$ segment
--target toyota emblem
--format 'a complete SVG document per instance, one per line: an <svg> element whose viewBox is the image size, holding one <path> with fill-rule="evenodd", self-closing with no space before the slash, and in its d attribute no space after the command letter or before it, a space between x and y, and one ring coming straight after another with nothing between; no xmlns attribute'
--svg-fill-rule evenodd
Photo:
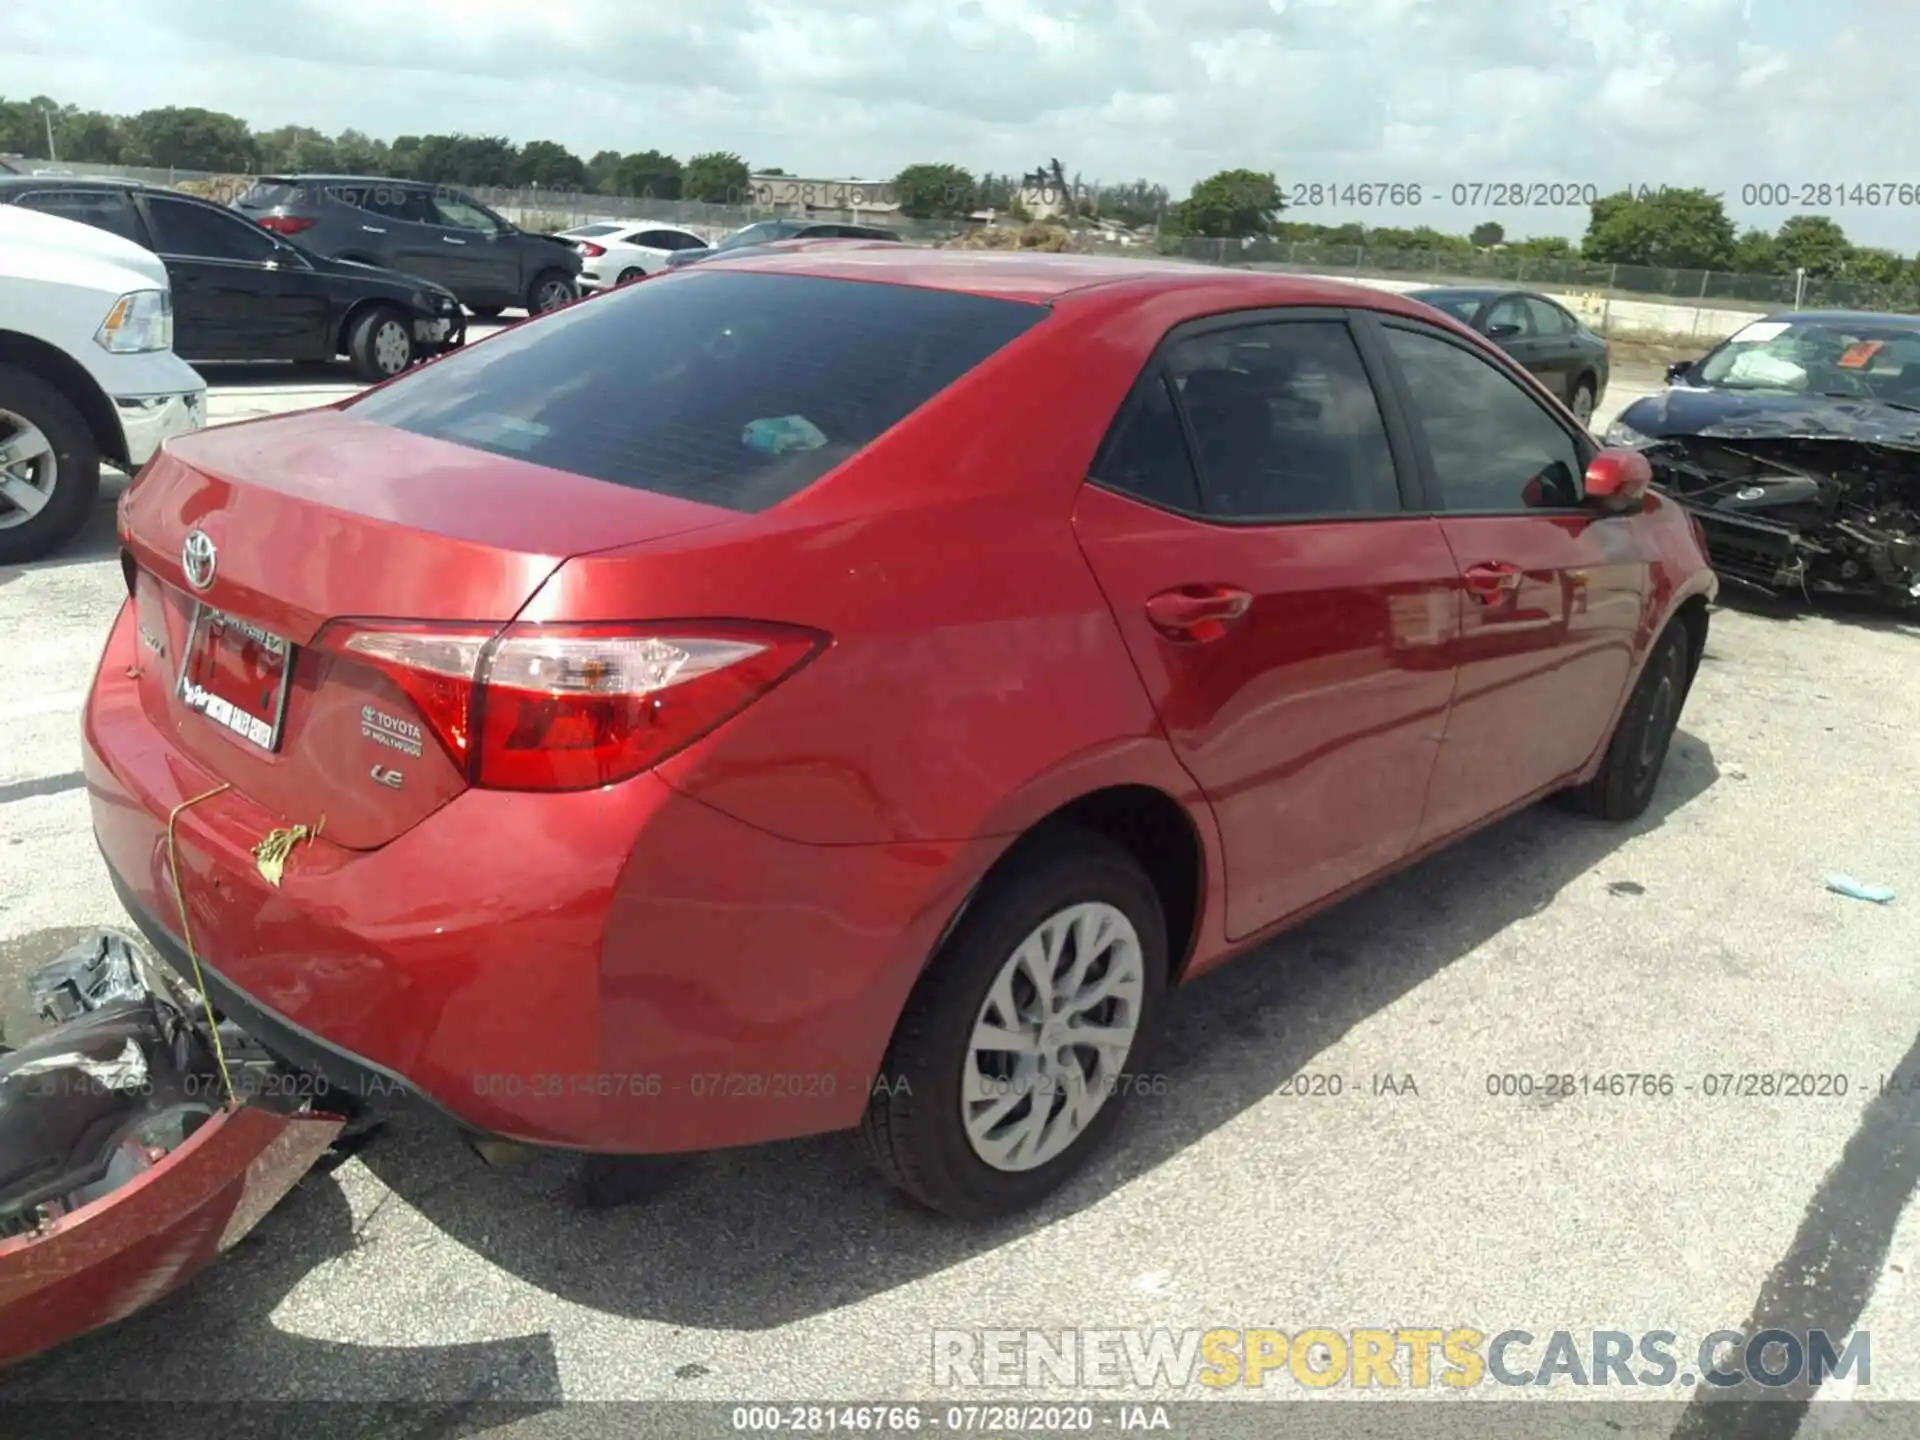
<svg viewBox="0 0 1920 1440"><path fill-rule="evenodd" d="M216 551L213 541L204 531L196 528L188 532L182 546L182 562L184 577L194 589L203 591L210 587L215 574L216 564Z"/></svg>

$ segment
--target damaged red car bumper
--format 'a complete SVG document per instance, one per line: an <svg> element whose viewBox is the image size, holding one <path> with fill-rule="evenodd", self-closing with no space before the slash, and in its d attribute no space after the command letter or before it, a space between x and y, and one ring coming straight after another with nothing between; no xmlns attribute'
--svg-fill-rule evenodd
<svg viewBox="0 0 1920 1440"><path fill-rule="evenodd" d="M30 981L43 1016L58 1023L17 1050L0 1050L0 1366L124 1318L174 1290L247 1235L340 1136L344 1119L312 1110L297 1081L238 1032L196 1014L195 991L154 971L124 939L100 936L76 948Z"/></svg>

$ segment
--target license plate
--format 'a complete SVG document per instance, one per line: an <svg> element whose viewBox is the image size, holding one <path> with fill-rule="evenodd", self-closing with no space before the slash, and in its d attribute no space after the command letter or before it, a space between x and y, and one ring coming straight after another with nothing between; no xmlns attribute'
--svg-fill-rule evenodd
<svg viewBox="0 0 1920 1440"><path fill-rule="evenodd" d="M189 631L177 691L182 704L248 743L270 753L276 750L280 740L295 648L284 638L202 604L196 609Z"/></svg>

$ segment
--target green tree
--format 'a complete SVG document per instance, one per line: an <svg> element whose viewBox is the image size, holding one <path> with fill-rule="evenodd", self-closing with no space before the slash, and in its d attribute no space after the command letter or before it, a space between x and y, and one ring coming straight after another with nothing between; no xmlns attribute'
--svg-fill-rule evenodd
<svg viewBox="0 0 1920 1440"><path fill-rule="evenodd" d="M1527 259L1550 260L1565 260L1573 258L1574 250L1572 242L1565 236L1537 236L1509 242L1507 246L1508 254Z"/></svg>
<svg viewBox="0 0 1920 1440"><path fill-rule="evenodd" d="M1736 247L1735 230L1718 195L1695 189L1667 189L1638 195L1624 191L1598 199L1590 208L1590 221L1581 249L1587 259L1607 263L1678 269L1727 269L1732 263Z"/></svg>
<svg viewBox="0 0 1920 1440"><path fill-rule="evenodd" d="M1169 228L1176 234L1198 237L1235 239L1271 235L1279 214L1285 207L1279 186L1273 173L1242 169L1224 170L1197 183L1188 197L1172 207Z"/></svg>
<svg viewBox="0 0 1920 1440"><path fill-rule="evenodd" d="M1778 273L1776 241L1773 235L1763 230L1749 229L1740 236L1736 244L1732 260L1732 268L1739 273L1769 275Z"/></svg>
<svg viewBox="0 0 1920 1440"><path fill-rule="evenodd" d="M681 161L656 149L624 155L615 166L611 183L612 193L628 197L679 200L684 194L684 175Z"/></svg>
<svg viewBox="0 0 1920 1440"><path fill-rule="evenodd" d="M744 204L750 189L750 171L744 159L734 152L708 152L692 156L686 164L682 180L682 192L685 198L706 203L729 204Z"/></svg>
<svg viewBox="0 0 1920 1440"><path fill-rule="evenodd" d="M944 163L923 163L906 166L895 178L893 183L901 215L916 219L944 219L963 218L977 208L977 186L972 174L960 166Z"/></svg>
<svg viewBox="0 0 1920 1440"><path fill-rule="evenodd" d="M312 173L340 169L338 141L310 127L289 125L255 135L256 164L262 172Z"/></svg>
<svg viewBox="0 0 1920 1440"><path fill-rule="evenodd" d="M1847 262L1846 278L1873 284L1897 285L1907 277L1908 262L1895 252L1880 248L1856 246Z"/></svg>
<svg viewBox="0 0 1920 1440"><path fill-rule="evenodd" d="M513 181L520 185L537 185L547 189L576 190L586 187L588 175L587 165L562 145L548 140L534 140L521 147L513 165Z"/></svg>
<svg viewBox="0 0 1920 1440"><path fill-rule="evenodd" d="M1497 222L1485 221L1475 226L1470 233L1469 240L1472 245L1479 248L1489 248L1503 244L1505 240L1504 227Z"/></svg>
<svg viewBox="0 0 1920 1440"><path fill-rule="evenodd" d="M399 174L393 168L393 160L390 148L385 141L375 140L358 130L347 129L334 138L335 162L343 173L382 176Z"/></svg>
<svg viewBox="0 0 1920 1440"><path fill-rule="evenodd" d="M1811 278L1830 278L1839 274L1851 255L1852 247L1840 225L1828 216L1809 214L1790 217L1780 227L1774 238L1774 251L1777 269L1784 274L1803 268Z"/></svg>
<svg viewBox="0 0 1920 1440"><path fill-rule="evenodd" d="M1159 223L1171 206L1171 198L1165 186L1142 179L1123 185L1104 187L1095 193L1093 207L1095 214L1133 228L1141 228Z"/></svg>
<svg viewBox="0 0 1920 1440"><path fill-rule="evenodd" d="M603 150L595 153L586 163L587 181L589 188L601 193L607 193L621 159L620 151Z"/></svg>
<svg viewBox="0 0 1920 1440"><path fill-rule="evenodd" d="M220 172L245 172L254 166L254 140L247 123L238 117L197 107L166 107L144 111L127 119L123 125L124 142L122 152L125 163L142 166Z"/></svg>

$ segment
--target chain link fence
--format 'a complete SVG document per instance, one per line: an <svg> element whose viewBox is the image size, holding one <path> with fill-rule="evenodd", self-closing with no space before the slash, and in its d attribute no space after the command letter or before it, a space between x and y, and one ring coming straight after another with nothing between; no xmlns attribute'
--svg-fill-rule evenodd
<svg viewBox="0 0 1920 1440"><path fill-rule="evenodd" d="M1820 308L1920 312L1920 283L1911 274L1886 284L1837 278L1763 275L1597 263L1566 257L1530 255L1507 246L1487 249L1396 250L1267 239L1245 241L1174 238L1130 242L1089 230L1077 232L1075 249L1140 256L1157 253L1216 265L1247 266L1372 281L1393 289L1438 285L1508 284L1554 294L1602 333L1716 339L1769 311ZM712 238L748 224L792 212L777 207L610 195L563 189L473 186L461 190L531 229L557 230L595 221L652 221L686 227ZM250 179L178 169L99 165L83 167L88 174L108 174L184 188L229 202ZM936 244L974 227L960 222L910 221L891 211L861 211L835 216L894 227L907 239Z"/></svg>

